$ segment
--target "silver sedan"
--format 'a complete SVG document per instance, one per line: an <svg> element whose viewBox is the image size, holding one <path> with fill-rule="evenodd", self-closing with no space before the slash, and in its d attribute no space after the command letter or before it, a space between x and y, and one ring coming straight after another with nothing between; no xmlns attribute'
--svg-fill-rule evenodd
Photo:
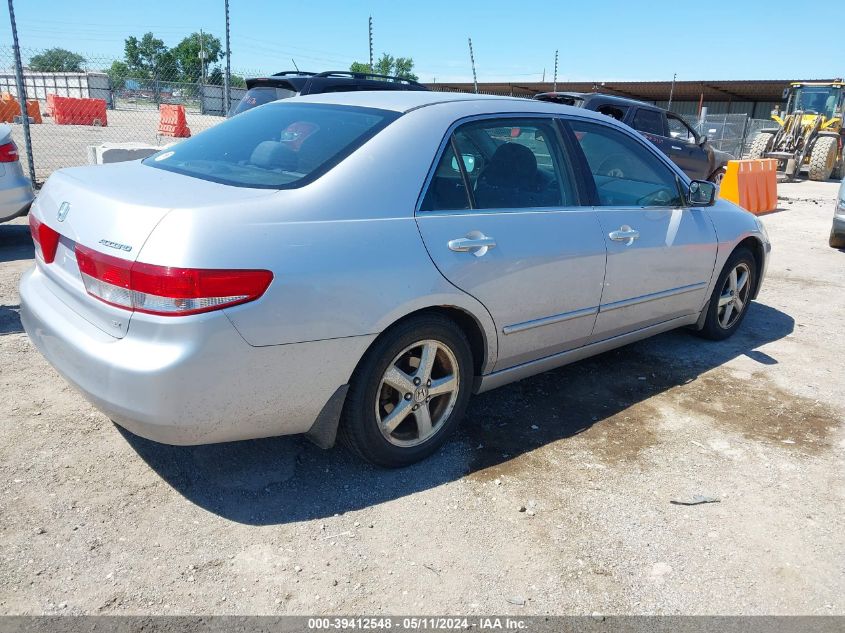
<svg viewBox="0 0 845 633"><path fill-rule="evenodd" d="M671 329L688 326L709 339L725 339L739 328L764 276L770 244L758 218L715 196L714 185L690 180L649 142L622 124L588 111L521 99L421 92L367 92L300 97L256 108L139 162L61 170L50 176L30 214L37 263L21 280L21 318L28 334L48 360L110 418L136 434L165 443L194 444L303 433L323 447L332 446L338 433L362 457L385 466L402 466L424 458L444 443L477 393Z"/></svg>
<svg viewBox="0 0 845 633"><path fill-rule="evenodd" d="M11 127L7 124L0 124L0 222L4 222L25 214L33 201L34 195L30 181L24 175L21 164L17 146L11 135Z"/></svg>

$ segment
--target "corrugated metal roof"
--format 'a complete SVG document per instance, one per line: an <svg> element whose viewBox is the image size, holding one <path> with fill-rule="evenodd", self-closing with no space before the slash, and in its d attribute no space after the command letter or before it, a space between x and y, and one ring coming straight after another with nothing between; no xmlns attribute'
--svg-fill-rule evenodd
<svg viewBox="0 0 845 633"><path fill-rule="evenodd" d="M783 90L792 82L828 82L834 79L776 79L774 80L711 80L675 81L673 100L682 101L699 101L702 97L706 101L763 101L772 102L781 101ZM598 92L649 101L664 101L668 99L672 85L672 81L624 81L566 82L558 81L556 90L567 92ZM532 96L539 93L552 91L553 86L552 82L478 83L479 93L512 94L516 96ZM463 92L473 92L473 83L430 83L427 87L437 90Z"/></svg>

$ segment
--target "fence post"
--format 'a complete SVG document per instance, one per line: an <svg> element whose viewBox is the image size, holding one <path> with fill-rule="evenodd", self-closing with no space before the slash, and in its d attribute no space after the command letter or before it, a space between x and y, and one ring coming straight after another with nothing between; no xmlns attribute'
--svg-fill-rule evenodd
<svg viewBox="0 0 845 633"><path fill-rule="evenodd" d="M30 179L34 187L36 181L29 122L26 93L24 82L21 57L14 13L13 0L8 0L9 11L11 27L13 38L13 44L15 60L15 69L18 98L21 110L21 120L23 128L25 145L27 157L27 163Z"/></svg>
<svg viewBox="0 0 845 633"><path fill-rule="evenodd" d="M744 149L746 144L746 140L750 123L751 117L746 116L743 127L742 137L741 139L738 159L742 159L744 154Z"/></svg>

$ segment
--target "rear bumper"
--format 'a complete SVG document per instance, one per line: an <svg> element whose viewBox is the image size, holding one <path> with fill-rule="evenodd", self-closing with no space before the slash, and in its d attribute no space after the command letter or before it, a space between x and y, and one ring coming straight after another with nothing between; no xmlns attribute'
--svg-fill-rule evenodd
<svg viewBox="0 0 845 633"><path fill-rule="evenodd" d="M14 186L10 187L0 187L0 222L4 222L15 218L25 213L30 207L34 199L34 195L29 181L25 179L17 180Z"/></svg>
<svg viewBox="0 0 845 633"><path fill-rule="evenodd" d="M833 219L831 234L838 236L845 236L845 216L835 215Z"/></svg>
<svg viewBox="0 0 845 633"><path fill-rule="evenodd" d="M27 334L47 360L93 404L121 426L142 437L169 444L193 445L307 432L335 390L346 382L374 336L366 336L254 348L245 342L222 312L179 318L160 317L146 321L134 317L125 338L117 339L99 329L68 308L50 289L48 280L36 267L23 275L20 287L21 304L20 315Z"/></svg>

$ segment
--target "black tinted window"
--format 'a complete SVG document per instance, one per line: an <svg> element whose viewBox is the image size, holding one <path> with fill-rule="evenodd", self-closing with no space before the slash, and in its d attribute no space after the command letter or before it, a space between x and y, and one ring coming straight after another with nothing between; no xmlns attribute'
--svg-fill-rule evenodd
<svg viewBox="0 0 845 633"><path fill-rule="evenodd" d="M368 108L279 102L251 110L221 123L195 136L145 159L144 164L198 178L236 186L279 189L297 187L317 178L398 117L398 113Z"/></svg>
<svg viewBox="0 0 845 633"><path fill-rule="evenodd" d="M240 101L230 112L230 117L263 104L278 100L296 96L296 92L292 90L278 87L257 87L248 90L244 95Z"/></svg>
<svg viewBox="0 0 845 633"><path fill-rule="evenodd" d="M571 120L570 124L582 149L594 179L601 206L645 207L649 206L678 207L683 205L676 175L647 148L623 132L604 125Z"/></svg>
<svg viewBox="0 0 845 633"><path fill-rule="evenodd" d="M633 127L639 131L646 133L662 136L665 135L663 120L663 115L661 112L639 108L635 114L633 123Z"/></svg>
<svg viewBox="0 0 845 633"><path fill-rule="evenodd" d="M420 208L424 211L445 210L462 210L470 208L469 200L457 159L450 143L445 150L434 173ZM474 165L473 157L467 157L464 164L467 171L471 172Z"/></svg>
<svg viewBox="0 0 845 633"><path fill-rule="evenodd" d="M488 119L464 124L454 132L454 142L464 166L471 189L471 199L477 209L513 209L554 207L577 204L569 170L561 162L554 122L550 119ZM455 156L448 147L437 167L425 199L423 209L430 210L454 208L463 209L464 196L463 185Z"/></svg>

